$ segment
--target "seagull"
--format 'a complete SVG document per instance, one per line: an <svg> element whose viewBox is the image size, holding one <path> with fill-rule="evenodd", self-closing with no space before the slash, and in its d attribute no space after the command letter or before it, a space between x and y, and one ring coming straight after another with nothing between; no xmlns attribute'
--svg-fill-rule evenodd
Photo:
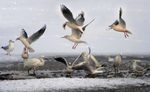
<svg viewBox="0 0 150 92"><path fill-rule="evenodd" d="M126 28L126 23L122 18L122 8L120 8L119 15L119 20L116 20L113 24L109 26L110 28L111 29L112 29L119 32L124 32L125 39L126 38L130 36L127 34L133 34L127 29Z"/></svg>
<svg viewBox="0 0 150 92"><path fill-rule="evenodd" d="M29 58L29 56L28 51L26 47L24 47L22 55L22 58L25 60Z"/></svg>
<svg viewBox="0 0 150 92"><path fill-rule="evenodd" d="M22 30L22 35L15 40L20 40L25 46L29 51L30 52L34 52L34 49L29 45L32 43L38 39L39 39L40 36L44 34L42 33L44 33L46 29L46 25L45 24L42 28L35 33L33 34L29 37L28 36L25 30L23 29L22 28L23 32Z"/></svg>
<svg viewBox="0 0 150 92"><path fill-rule="evenodd" d="M129 62L132 62L132 67L135 72L139 73L144 72L146 72L150 69L147 69L139 65L137 65L136 60L133 60Z"/></svg>
<svg viewBox="0 0 150 92"><path fill-rule="evenodd" d="M88 44L86 43L88 42L80 40L81 36L82 38L82 33L78 30L80 29L72 29L72 34L70 35L66 35L63 37L61 37L69 40L69 41L74 42L74 44L72 48L72 49L76 49L77 45L80 43ZM84 32L86 28L86 27L94 21L96 19L93 19L93 20L84 26L82 28Z"/></svg>
<svg viewBox="0 0 150 92"><path fill-rule="evenodd" d="M84 32L82 28L83 25L85 20L84 16L84 12L82 11L74 20L72 12L64 5L60 5L61 9L61 11L63 15L68 21L63 24L63 26L64 30L66 25L72 29L76 29L82 33Z"/></svg>
<svg viewBox="0 0 150 92"><path fill-rule="evenodd" d="M114 58L114 62L113 67L114 65L115 74L118 73L120 64L121 64L122 58L122 54L119 55L118 55Z"/></svg>
<svg viewBox="0 0 150 92"><path fill-rule="evenodd" d="M45 59L44 55L43 57L42 55L39 59L37 58L28 59L25 63L24 61L24 67L27 67L28 69L28 75L29 73L29 72L32 68L33 70L33 74L35 74L35 70L40 67L44 66L45 62L44 58Z"/></svg>
<svg viewBox="0 0 150 92"><path fill-rule="evenodd" d="M7 50L7 54L5 55L11 55L10 52L12 52L14 49L14 41L10 40L9 41L9 45L0 47L5 50L6 52Z"/></svg>
<svg viewBox="0 0 150 92"><path fill-rule="evenodd" d="M82 70L86 71L89 75L94 75L99 73L103 73L102 69L105 68L103 66L99 64L99 63L94 56L86 52L84 52L82 53L83 61L84 62L81 62L72 67L72 69L77 70Z"/></svg>
<svg viewBox="0 0 150 92"><path fill-rule="evenodd" d="M72 73L73 71L72 67L74 66L77 61L82 55L82 54L78 56L72 63L67 61L65 58L61 57L54 58L55 60L64 64L65 64L67 71L67 73ZM89 48L88 46L89 53L90 55L91 51L90 46Z"/></svg>
<svg viewBox="0 0 150 92"><path fill-rule="evenodd" d="M67 61L66 58L60 57L54 58L55 60L64 64L65 64L67 72L68 73L72 73L73 71L72 67L73 67L75 63L81 56L81 55L77 57L72 63Z"/></svg>

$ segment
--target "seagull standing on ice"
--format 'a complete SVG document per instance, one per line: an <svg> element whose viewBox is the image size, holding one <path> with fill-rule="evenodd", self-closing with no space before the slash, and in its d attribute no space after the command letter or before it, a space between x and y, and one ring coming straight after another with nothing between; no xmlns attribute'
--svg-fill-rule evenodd
<svg viewBox="0 0 150 92"><path fill-rule="evenodd" d="M127 34L133 34L127 29L126 28L126 23L122 18L122 8L120 8L119 15L119 20L116 20L113 24L109 26L110 28L111 29L112 29L119 32L124 32L125 39L126 38L130 36Z"/></svg>
<svg viewBox="0 0 150 92"><path fill-rule="evenodd" d="M114 62L113 67L114 65L115 74L119 72L119 67L121 63L122 59L122 54L119 55L114 58Z"/></svg>
<svg viewBox="0 0 150 92"><path fill-rule="evenodd" d="M14 49L14 41L10 40L9 41L9 45L0 47L5 50L6 52L7 50L7 55L11 55L10 52L12 52Z"/></svg>
<svg viewBox="0 0 150 92"><path fill-rule="evenodd" d="M29 37L28 36L25 30L22 31L22 36L19 37L15 40L20 40L25 46L29 51L30 52L34 52L34 49L29 45L32 43L38 39L39 39L40 36L44 34L42 33L44 33L46 29L46 24L45 26L40 29L40 30L33 34Z"/></svg>
<svg viewBox="0 0 150 92"><path fill-rule="evenodd" d="M138 73L146 72L150 69L147 69L139 65L138 66L136 60L132 60L131 63L132 61L132 67L134 71Z"/></svg>
<svg viewBox="0 0 150 92"><path fill-rule="evenodd" d="M42 55L39 59L37 58L28 59L25 63L24 61L24 67L27 67L28 69L28 75L29 73L29 72L32 68L33 70L33 74L35 74L35 70L40 67L44 66L45 62L44 58L45 59L44 55L43 57Z"/></svg>

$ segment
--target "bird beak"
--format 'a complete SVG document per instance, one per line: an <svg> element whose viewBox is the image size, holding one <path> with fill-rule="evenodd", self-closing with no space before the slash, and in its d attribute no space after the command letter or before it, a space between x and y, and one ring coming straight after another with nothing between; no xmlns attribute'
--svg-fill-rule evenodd
<svg viewBox="0 0 150 92"><path fill-rule="evenodd" d="M67 23L67 22L63 24L63 25L64 31Z"/></svg>

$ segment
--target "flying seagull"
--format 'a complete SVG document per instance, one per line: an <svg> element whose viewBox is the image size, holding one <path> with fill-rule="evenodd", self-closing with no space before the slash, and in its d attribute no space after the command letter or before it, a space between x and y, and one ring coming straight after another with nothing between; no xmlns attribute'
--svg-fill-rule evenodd
<svg viewBox="0 0 150 92"><path fill-rule="evenodd" d="M113 24L109 26L110 28L111 29L112 29L118 32L123 32L125 37L126 38L130 36L127 34L133 34L127 29L126 28L126 23L122 18L122 8L120 8L119 15L119 20L116 20Z"/></svg>
<svg viewBox="0 0 150 92"><path fill-rule="evenodd" d="M83 61L84 62L81 62L72 67L72 69L78 70L82 70L86 71L89 75L94 75L99 73L103 73L102 69L105 68L103 66L99 64L99 63L94 56L86 52L84 52L82 53Z"/></svg>
<svg viewBox="0 0 150 92"><path fill-rule="evenodd" d="M14 41L10 40L9 41L9 45L0 47L5 50L6 52L7 50L7 55L11 55L10 52L12 52L14 49Z"/></svg>
<svg viewBox="0 0 150 92"><path fill-rule="evenodd" d="M66 25L72 29L76 29L82 33L84 32L82 28L83 25L85 20L84 16L84 12L83 11L74 19L72 12L64 5L59 6L61 7L61 11L63 15L68 21L63 24L63 26L64 30Z"/></svg>
<svg viewBox="0 0 150 92"><path fill-rule="evenodd" d="M16 39L16 40L20 40L25 46L29 51L30 52L34 52L34 49L29 45L34 42L38 39L41 37L39 36L42 36L46 29L46 25L44 25L41 29L36 32L29 37L28 36L25 30L23 28L22 35L21 36Z"/></svg>
<svg viewBox="0 0 150 92"><path fill-rule="evenodd" d="M73 69L72 68L80 57L84 55L80 54L72 63L66 60L66 58L61 57L53 58L57 61L63 63L66 67L68 73L74 72L73 71ZM90 55L91 51L90 46L89 48L88 46L89 53Z"/></svg>
<svg viewBox="0 0 150 92"><path fill-rule="evenodd" d="M79 39L81 38L83 34L78 30L80 29L72 29L72 34L70 35L66 35L63 37L61 38L65 38L72 42L74 42L74 44L72 48L73 49L75 49L79 43L83 43L86 44L88 43ZM86 28L86 27L94 21L96 19L93 19L93 20L84 26L82 28L84 32Z"/></svg>

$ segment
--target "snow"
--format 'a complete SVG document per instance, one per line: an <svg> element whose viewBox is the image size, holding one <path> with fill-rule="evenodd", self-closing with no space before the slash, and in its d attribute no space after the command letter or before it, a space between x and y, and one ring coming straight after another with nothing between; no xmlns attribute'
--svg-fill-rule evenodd
<svg viewBox="0 0 150 92"><path fill-rule="evenodd" d="M6 92L7 91L15 92L20 91L27 91L25 92L34 91L55 91L59 90L76 89L83 89L100 88L116 88L118 86L126 86L128 85L139 86L143 84L150 85L150 79L144 80L140 79L126 78L120 78L104 79L94 78L96 79L86 78L47 78L43 79L36 79L18 80L8 80L0 81L0 91Z"/></svg>

